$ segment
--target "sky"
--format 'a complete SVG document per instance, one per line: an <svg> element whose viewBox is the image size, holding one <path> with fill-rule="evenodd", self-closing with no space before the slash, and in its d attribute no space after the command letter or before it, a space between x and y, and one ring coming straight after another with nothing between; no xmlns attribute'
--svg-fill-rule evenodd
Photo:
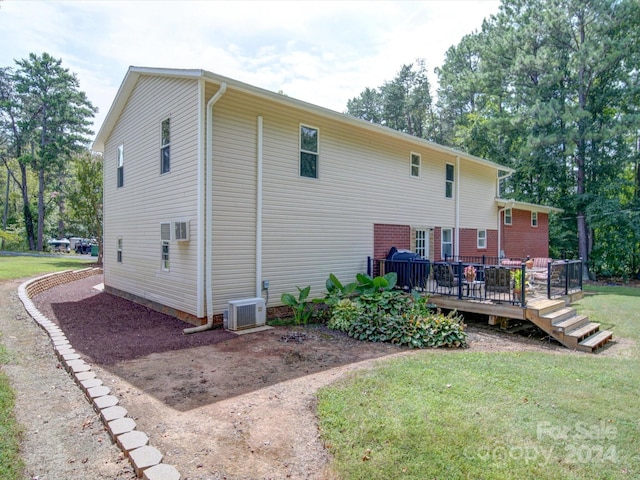
<svg viewBox="0 0 640 480"><path fill-rule="evenodd" d="M481 28L483 20L498 12L500 1L490 0L364 1L205 1L82 0L67 1L0 0L0 67L15 67L15 60L26 59L30 53L48 53L62 61L62 65L77 75L81 89L99 110L94 120L94 131L98 132L129 66L203 69L259 87L340 112L346 111L347 100L358 96L365 88L376 88L393 79L402 65L412 63L421 57L430 71L443 63L445 52L465 35ZM431 80L433 90L437 79L433 74Z"/></svg>

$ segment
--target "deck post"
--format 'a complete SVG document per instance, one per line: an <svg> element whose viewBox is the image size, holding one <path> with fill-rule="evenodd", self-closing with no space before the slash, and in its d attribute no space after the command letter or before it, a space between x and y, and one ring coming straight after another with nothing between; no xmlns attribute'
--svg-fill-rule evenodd
<svg viewBox="0 0 640 480"><path fill-rule="evenodd" d="M462 261L458 261L458 269L457 273L458 281L458 299L462 300L463 290L463 284L462 280L463 276L463 266Z"/></svg>
<svg viewBox="0 0 640 480"><path fill-rule="evenodd" d="M525 299L526 293L526 264L522 262L521 267L521 306L525 307L526 303L526 297Z"/></svg>

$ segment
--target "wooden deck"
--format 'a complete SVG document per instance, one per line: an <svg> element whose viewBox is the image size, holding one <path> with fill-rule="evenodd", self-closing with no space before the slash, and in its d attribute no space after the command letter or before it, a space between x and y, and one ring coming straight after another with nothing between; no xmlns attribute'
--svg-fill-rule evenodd
<svg viewBox="0 0 640 480"><path fill-rule="evenodd" d="M430 302L443 309L488 315L490 324L508 324L509 319L529 321L547 333L568 348L588 352L595 352L612 340L613 333L606 330L601 331L599 323L591 322L587 316L577 314L575 310L569 305L583 297L583 292L578 292L560 299L548 299L542 296L532 296L524 306L515 305L506 303L498 303L488 300L460 299L454 296L432 294L429 298Z"/></svg>

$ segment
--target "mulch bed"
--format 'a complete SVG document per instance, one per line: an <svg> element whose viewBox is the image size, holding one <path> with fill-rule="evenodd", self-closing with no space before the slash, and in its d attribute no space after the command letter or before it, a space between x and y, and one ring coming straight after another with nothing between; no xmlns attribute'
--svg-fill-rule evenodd
<svg viewBox="0 0 640 480"><path fill-rule="evenodd" d="M104 365L111 365L124 361L146 356L150 354L215 344L237 336L220 328L187 335L183 334L183 329L192 325L124 299L97 290L93 287L102 282L102 274L91 277L55 287L35 296L32 300L38 309L52 321L59 325L75 349L93 362Z"/></svg>

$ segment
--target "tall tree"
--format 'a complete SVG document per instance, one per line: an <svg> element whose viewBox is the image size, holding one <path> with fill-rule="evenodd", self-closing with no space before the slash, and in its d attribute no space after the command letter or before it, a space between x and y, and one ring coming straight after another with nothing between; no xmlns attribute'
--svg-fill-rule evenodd
<svg viewBox="0 0 640 480"><path fill-rule="evenodd" d="M366 88L359 96L347 101L347 113L357 117L374 123L378 123L403 132L422 138L428 138L431 133L431 120L434 113L429 81L424 61L419 59L413 64L403 65L393 80L385 83L377 89Z"/></svg>
<svg viewBox="0 0 640 480"><path fill-rule="evenodd" d="M91 120L96 110L80 89L77 77L62 66L62 61L44 52L41 56L31 53L28 59L16 61L18 68L15 74L15 81L19 112L18 124L23 136L32 144L32 151L28 158L28 165L36 172L38 179L38 226L36 250L43 250L43 238L46 208L45 195L49 182L58 177L65 168L65 162L72 152L79 150L89 142Z"/></svg>
<svg viewBox="0 0 640 480"><path fill-rule="evenodd" d="M510 183L510 190L517 199L560 206L574 219L575 245L587 267L594 242L594 228L589 222L590 205L612 199L613 191L605 186L620 183L620 176L637 157L631 148L639 125L637 111L637 73L640 68L639 56L640 4L634 0L504 0L498 14L486 21L480 34L469 36L449 52L440 73L440 91L444 118L452 118L453 128L448 141L460 144L472 152L515 167L517 171Z"/></svg>
<svg viewBox="0 0 640 480"><path fill-rule="evenodd" d="M102 264L102 228L103 180L102 157L86 151L80 154L74 155L72 163L73 179L68 189L67 193L70 209L70 220L78 225L78 229L83 228L87 237L96 238L98 242L98 263Z"/></svg>

